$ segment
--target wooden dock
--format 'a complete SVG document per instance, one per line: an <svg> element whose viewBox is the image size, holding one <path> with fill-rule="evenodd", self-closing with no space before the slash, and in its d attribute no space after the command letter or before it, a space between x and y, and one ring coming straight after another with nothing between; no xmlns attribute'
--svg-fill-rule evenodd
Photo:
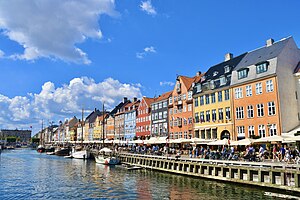
<svg viewBox="0 0 300 200"><path fill-rule="evenodd" d="M210 179L258 186L300 193L300 165L282 163L260 162L227 161L219 160L210 160L191 158L181 158L177 159L170 157L157 156L123 153L120 154L121 162L139 167L179 174L200 177Z"/></svg>

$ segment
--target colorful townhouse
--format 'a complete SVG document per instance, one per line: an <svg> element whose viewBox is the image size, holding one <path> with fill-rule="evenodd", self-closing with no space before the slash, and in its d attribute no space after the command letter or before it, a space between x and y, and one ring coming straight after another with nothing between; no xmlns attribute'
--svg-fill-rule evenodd
<svg viewBox="0 0 300 200"><path fill-rule="evenodd" d="M151 103L151 136L156 137L154 136L158 136L167 137L169 132L168 127L168 122L169 118L168 113L168 101L172 94L172 90L168 92L164 93L160 96L154 99L153 103Z"/></svg>
<svg viewBox="0 0 300 200"><path fill-rule="evenodd" d="M187 139L194 137L193 124L193 99L192 95L193 93L191 89L194 82L196 82L201 79L202 73L197 73L195 77L179 76L177 77L176 82L174 88L172 92L171 98L169 98L169 138L172 139L184 138Z"/></svg>
<svg viewBox="0 0 300 200"><path fill-rule="evenodd" d="M69 120L68 125L69 133L70 141L76 141L77 139L77 128L78 118L77 120L76 116L75 116Z"/></svg>
<svg viewBox="0 0 300 200"><path fill-rule="evenodd" d="M196 82L193 88L193 104L194 128L195 138L208 139L206 140L215 139L225 139L223 138L231 139L234 131L233 128L232 112L231 91L230 87L232 71L246 54L235 57L229 53L225 55L225 61L209 68L208 70L201 78L198 82Z"/></svg>
<svg viewBox="0 0 300 200"><path fill-rule="evenodd" d="M106 120L107 121L105 130L106 132L106 138L110 140L115 138L115 114L117 113L118 109L120 109L122 107L124 103L122 102L120 102L111 112L110 111Z"/></svg>
<svg viewBox="0 0 300 200"><path fill-rule="evenodd" d="M132 102L126 98L128 97L124 97L123 101L123 105L121 106L120 107L117 112L116 112L114 116L115 116L115 139L122 140L124 140L125 135L124 128L124 113L127 111L128 107L127 109L126 105Z"/></svg>
<svg viewBox="0 0 300 200"><path fill-rule="evenodd" d="M92 141L94 140L93 136L95 123L97 117L102 115L102 111L101 113L98 109L94 108L96 109L90 113L86 118L85 120L84 137L84 141Z"/></svg>
<svg viewBox="0 0 300 200"><path fill-rule="evenodd" d="M85 129L84 121L83 123L79 118L77 125L77 140L75 141L83 141L84 140L83 137L83 133L85 132L84 128Z"/></svg>
<svg viewBox="0 0 300 200"><path fill-rule="evenodd" d="M137 111L138 113L136 121L136 136L141 139L145 139L147 137L145 136L150 136L151 132L151 105L154 101L154 98L143 97Z"/></svg>
<svg viewBox="0 0 300 200"><path fill-rule="evenodd" d="M295 72L299 66L300 56L300 52L292 37L290 37L276 42L272 39L267 40L266 45L258 49L252 51L246 54L237 66L232 73L231 87L233 92L232 96L233 102L234 133L233 138L238 139L256 137L264 137L276 135L280 135L288 132L299 126L299 102L298 98L299 86L299 80L295 76Z"/></svg>
<svg viewBox="0 0 300 200"><path fill-rule="evenodd" d="M133 103L129 103L125 106L124 121L124 136L125 140L133 140L136 136L136 126L137 110L141 101L136 98L134 98L132 102Z"/></svg>
<svg viewBox="0 0 300 200"><path fill-rule="evenodd" d="M102 115L101 116L97 116L97 117L94 124L93 139L94 140L101 140L106 138L106 118L108 117L108 113L102 113Z"/></svg>

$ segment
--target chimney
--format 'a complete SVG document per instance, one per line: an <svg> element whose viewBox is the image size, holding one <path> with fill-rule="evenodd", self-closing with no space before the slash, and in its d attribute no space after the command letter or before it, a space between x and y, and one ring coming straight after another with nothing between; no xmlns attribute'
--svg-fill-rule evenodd
<svg viewBox="0 0 300 200"><path fill-rule="evenodd" d="M97 108L95 108L94 110L96 113L97 109Z"/></svg>
<svg viewBox="0 0 300 200"><path fill-rule="evenodd" d="M124 97L123 99L123 103L124 103L128 100L127 97Z"/></svg>
<svg viewBox="0 0 300 200"><path fill-rule="evenodd" d="M201 71L197 71L199 72L196 72L196 75L197 77L201 75Z"/></svg>
<svg viewBox="0 0 300 200"><path fill-rule="evenodd" d="M274 41L275 40L271 38L267 40L266 43L267 48L268 47L272 45L273 45Z"/></svg>
<svg viewBox="0 0 300 200"><path fill-rule="evenodd" d="M136 102L137 101L137 97L134 97L133 100L133 102Z"/></svg>
<svg viewBox="0 0 300 200"><path fill-rule="evenodd" d="M225 56L225 61L231 60L233 58L233 54L231 53L226 53Z"/></svg>

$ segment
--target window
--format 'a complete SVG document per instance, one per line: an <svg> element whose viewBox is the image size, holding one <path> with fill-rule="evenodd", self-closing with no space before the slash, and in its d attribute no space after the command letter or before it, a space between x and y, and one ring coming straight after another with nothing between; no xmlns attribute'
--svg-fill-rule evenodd
<svg viewBox="0 0 300 200"><path fill-rule="evenodd" d="M238 79L242 79L247 77L248 73L248 69L243 69L237 72L238 74Z"/></svg>
<svg viewBox="0 0 300 200"><path fill-rule="evenodd" d="M160 102L159 105L159 109L163 108L162 107L162 102Z"/></svg>
<svg viewBox="0 0 300 200"><path fill-rule="evenodd" d="M182 96L182 100L186 100L186 94L183 94Z"/></svg>
<svg viewBox="0 0 300 200"><path fill-rule="evenodd" d="M200 122L202 122L200 123L205 122L204 115L204 111L200 112Z"/></svg>
<svg viewBox="0 0 300 200"><path fill-rule="evenodd" d="M163 114L163 118L167 118L167 111L164 111Z"/></svg>
<svg viewBox="0 0 300 200"><path fill-rule="evenodd" d="M184 125L187 125L187 120L188 119L184 118Z"/></svg>
<svg viewBox="0 0 300 200"><path fill-rule="evenodd" d="M167 107L167 101L165 101L164 100L163 105L164 108Z"/></svg>
<svg viewBox="0 0 300 200"><path fill-rule="evenodd" d="M225 74L226 73L230 72L230 66L225 66L224 69Z"/></svg>
<svg viewBox="0 0 300 200"><path fill-rule="evenodd" d="M174 109L170 108L169 113L171 116L173 114L173 110Z"/></svg>
<svg viewBox="0 0 300 200"><path fill-rule="evenodd" d="M212 121L215 122L216 120L216 110L214 108L212 111Z"/></svg>
<svg viewBox="0 0 300 200"><path fill-rule="evenodd" d="M214 80L211 80L210 83L210 89L214 89L215 87L215 85Z"/></svg>
<svg viewBox="0 0 300 200"><path fill-rule="evenodd" d="M238 99L243 97L242 94L242 88L236 88L235 91L235 99Z"/></svg>
<svg viewBox="0 0 300 200"><path fill-rule="evenodd" d="M189 117L188 120L188 124L192 124L192 117Z"/></svg>
<svg viewBox="0 0 300 200"><path fill-rule="evenodd" d="M158 113L155 113L155 118L153 119L157 120L158 118Z"/></svg>
<svg viewBox="0 0 300 200"><path fill-rule="evenodd" d="M200 96L200 105L204 105L204 96Z"/></svg>
<svg viewBox="0 0 300 200"><path fill-rule="evenodd" d="M200 83L196 85L196 91L197 93L201 92L201 84Z"/></svg>
<svg viewBox="0 0 300 200"><path fill-rule="evenodd" d="M265 125L259 125L258 128L258 132L260 137L266 137Z"/></svg>
<svg viewBox="0 0 300 200"><path fill-rule="evenodd" d="M218 73L218 71L214 71L213 74L213 76L216 76Z"/></svg>
<svg viewBox="0 0 300 200"><path fill-rule="evenodd" d="M219 91L218 94L218 102L222 102L222 91Z"/></svg>
<svg viewBox="0 0 300 200"><path fill-rule="evenodd" d="M264 115L264 108L263 104L257 104L257 116L259 117L263 117Z"/></svg>
<svg viewBox="0 0 300 200"><path fill-rule="evenodd" d="M170 127L174 126L173 125L173 120L170 120Z"/></svg>
<svg viewBox="0 0 300 200"><path fill-rule="evenodd" d="M169 104L172 104L172 97L169 97Z"/></svg>
<svg viewBox="0 0 300 200"><path fill-rule="evenodd" d="M268 115L275 115L275 103L273 102L268 102Z"/></svg>
<svg viewBox="0 0 300 200"><path fill-rule="evenodd" d="M270 136L272 136L277 135L277 131L276 124L272 124L268 127L270 127L269 131L271 132L269 132Z"/></svg>
<svg viewBox="0 0 300 200"><path fill-rule="evenodd" d="M231 119L230 107L226 107L225 110L226 114L226 118L227 120Z"/></svg>
<svg viewBox="0 0 300 200"><path fill-rule="evenodd" d="M221 77L220 78L220 86L227 84L226 83L226 78L227 77L223 76Z"/></svg>
<svg viewBox="0 0 300 200"><path fill-rule="evenodd" d="M186 112L186 105L184 105L183 108L183 112Z"/></svg>
<svg viewBox="0 0 300 200"><path fill-rule="evenodd" d="M190 91L188 93L188 100L192 99L192 93L194 92Z"/></svg>
<svg viewBox="0 0 300 200"><path fill-rule="evenodd" d="M259 74L267 71L267 68L269 63L268 62L264 62L264 63L257 64L256 67L256 73Z"/></svg>
<svg viewBox="0 0 300 200"><path fill-rule="evenodd" d="M252 105L248 105L247 108L247 112L248 118L253 118L254 117L254 113L253 106Z"/></svg>
<svg viewBox="0 0 300 200"><path fill-rule="evenodd" d="M224 91L225 95L225 100L229 100L230 99L229 94L229 90L228 89Z"/></svg>
<svg viewBox="0 0 300 200"><path fill-rule="evenodd" d="M197 96L195 99L194 97L194 103L195 107L198 107L198 101L199 103L198 98Z"/></svg>
<svg viewBox="0 0 300 200"><path fill-rule="evenodd" d="M223 110L224 109L220 108L218 109L219 119L219 120L223 120Z"/></svg>
<svg viewBox="0 0 300 200"><path fill-rule="evenodd" d="M245 130L244 126L237 126L238 137L245 137Z"/></svg>
<svg viewBox="0 0 300 200"><path fill-rule="evenodd" d="M209 95L205 95L206 104L210 104L210 96Z"/></svg>
<svg viewBox="0 0 300 200"><path fill-rule="evenodd" d="M246 88L246 95L247 97L252 96L252 86L251 85L247 85Z"/></svg>
<svg viewBox="0 0 300 200"><path fill-rule="evenodd" d="M188 107L188 111L192 111L192 104L189 104Z"/></svg>
<svg viewBox="0 0 300 200"><path fill-rule="evenodd" d="M257 83L256 86L256 94L262 94L262 83Z"/></svg>
<svg viewBox="0 0 300 200"><path fill-rule="evenodd" d="M274 89L273 82L272 80L268 80L267 82L266 80L266 91L269 92L273 92Z"/></svg>
<svg viewBox="0 0 300 200"><path fill-rule="evenodd" d="M236 119L243 119L244 117L244 111L243 107L237 107L236 110Z"/></svg>
<svg viewBox="0 0 300 200"><path fill-rule="evenodd" d="M255 135L254 126L250 125L252 126L248 126L248 137L251 138Z"/></svg>
<svg viewBox="0 0 300 200"><path fill-rule="evenodd" d="M216 102L215 93L212 93L211 96L211 103L215 103Z"/></svg>
<svg viewBox="0 0 300 200"><path fill-rule="evenodd" d="M206 121L209 122L210 120L210 111L208 111L210 110L206 111Z"/></svg>
<svg viewBox="0 0 300 200"><path fill-rule="evenodd" d="M195 113L195 123L199 123L199 113L197 113L199 112Z"/></svg>

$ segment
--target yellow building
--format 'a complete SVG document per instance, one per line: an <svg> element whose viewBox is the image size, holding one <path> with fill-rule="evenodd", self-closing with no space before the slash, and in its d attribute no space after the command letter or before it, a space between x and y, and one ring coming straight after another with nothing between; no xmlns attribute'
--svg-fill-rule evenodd
<svg viewBox="0 0 300 200"><path fill-rule="evenodd" d="M102 138L106 138L106 130L105 132L106 126L106 119L105 119L108 115L105 114L104 117L104 133L103 132L103 116L98 116L95 121L94 124L93 136L93 140L101 140ZM103 137L103 133L104 135Z"/></svg>
<svg viewBox="0 0 300 200"><path fill-rule="evenodd" d="M245 53L237 57L233 58L232 54L225 54L225 61L221 63L211 67L209 69L202 78L193 88L193 97L194 101L193 104L194 130L196 138L207 139L225 139L223 138L231 139L234 131L233 129L231 91L230 87L231 75L232 71L235 67L245 55Z"/></svg>

